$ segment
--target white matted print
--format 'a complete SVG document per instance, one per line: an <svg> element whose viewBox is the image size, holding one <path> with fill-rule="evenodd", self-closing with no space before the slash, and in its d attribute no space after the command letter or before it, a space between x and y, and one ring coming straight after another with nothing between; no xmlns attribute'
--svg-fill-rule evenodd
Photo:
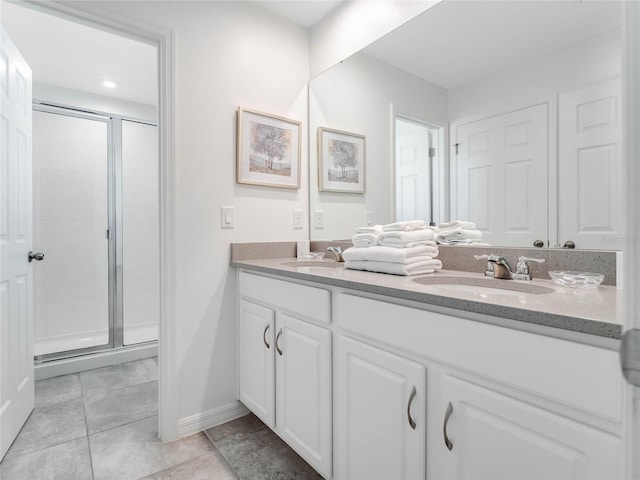
<svg viewBox="0 0 640 480"><path fill-rule="evenodd" d="M341 131L319 127L318 131L319 191L354 193L365 193L365 136Z"/></svg>
<svg viewBox="0 0 640 480"><path fill-rule="evenodd" d="M300 122L269 114L239 108L237 116L237 183L300 189L300 153L301 135Z"/></svg>

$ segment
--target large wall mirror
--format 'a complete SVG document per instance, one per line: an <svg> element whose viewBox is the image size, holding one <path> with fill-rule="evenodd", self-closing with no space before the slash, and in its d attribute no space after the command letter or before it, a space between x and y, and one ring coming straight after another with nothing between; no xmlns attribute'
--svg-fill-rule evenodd
<svg viewBox="0 0 640 480"><path fill-rule="evenodd" d="M621 139L621 35L622 1L522 1L505 2L444 0L419 16L310 81L310 235L312 240L350 239L356 227L417 218L436 223L452 220L472 220L483 233L483 241L492 245L558 247L571 240L577 248L605 250L621 249L625 234ZM331 150L319 133L325 128L341 132L344 139L365 137L364 167L342 160L343 181L347 183L364 178L364 191L319 189L319 177L339 171Z"/></svg>

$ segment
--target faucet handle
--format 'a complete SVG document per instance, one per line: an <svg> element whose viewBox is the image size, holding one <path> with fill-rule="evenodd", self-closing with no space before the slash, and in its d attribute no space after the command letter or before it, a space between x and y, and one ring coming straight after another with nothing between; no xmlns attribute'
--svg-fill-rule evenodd
<svg viewBox="0 0 640 480"><path fill-rule="evenodd" d="M530 275L528 262L545 263L546 260L541 258L532 258L520 256L516 268L516 274L520 277L515 279L526 280L531 280L532 277Z"/></svg>
<svg viewBox="0 0 640 480"><path fill-rule="evenodd" d="M485 259L489 259L489 255L485 255L487 254L483 255L474 255L474 258L477 260Z"/></svg>

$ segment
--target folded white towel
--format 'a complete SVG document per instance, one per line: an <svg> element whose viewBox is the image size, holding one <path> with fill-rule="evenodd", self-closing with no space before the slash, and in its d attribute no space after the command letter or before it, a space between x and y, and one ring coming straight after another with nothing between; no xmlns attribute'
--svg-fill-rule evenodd
<svg viewBox="0 0 640 480"><path fill-rule="evenodd" d="M437 225L437 231L444 232L444 231L459 228L473 230L477 228L474 222L455 220L457 221L444 222Z"/></svg>
<svg viewBox="0 0 640 480"><path fill-rule="evenodd" d="M352 242L354 246L359 248L364 247L369 247L377 244L378 235L374 233L362 233L352 236Z"/></svg>
<svg viewBox="0 0 640 480"><path fill-rule="evenodd" d="M420 261L407 264L401 264L389 262L367 261L359 261L355 260L345 261L345 269L363 270L373 272L400 275L412 275L432 273L442 268L442 264L440 260L434 259Z"/></svg>
<svg viewBox="0 0 640 480"><path fill-rule="evenodd" d="M414 220L410 221L403 221L385 225L383 227L384 232L392 231L406 231L421 230L426 228L426 223L422 220Z"/></svg>
<svg viewBox="0 0 640 480"><path fill-rule="evenodd" d="M422 229L424 230L404 231L392 231L383 233L378 236L378 244L383 246L406 247L419 245L419 242L426 242L434 240L434 232L429 229Z"/></svg>
<svg viewBox="0 0 640 480"><path fill-rule="evenodd" d="M365 249L359 248L352 248L346 249L343 253L343 257L345 261L350 260L361 260L390 262L404 264L436 257L439 252L437 247L433 246L420 246L409 248L400 248L380 246L373 246Z"/></svg>
<svg viewBox="0 0 640 480"><path fill-rule="evenodd" d="M456 228L445 232L440 232L436 234L436 240L441 243L449 243L453 241L458 242L464 240L482 240L483 234L480 230L473 230L460 228Z"/></svg>
<svg viewBox="0 0 640 480"><path fill-rule="evenodd" d="M491 244L484 242L476 240L468 239L444 239L439 241L440 244L444 245L457 246L455 245L462 246L468 245L477 246L491 246Z"/></svg>
<svg viewBox="0 0 640 480"><path fill-rule="evenodd" d="M378 234L383 232L383 226L381 225L375 225L373 226L368 226L360 227L356 228L356 234L360 234L371 233Z"/></svg>

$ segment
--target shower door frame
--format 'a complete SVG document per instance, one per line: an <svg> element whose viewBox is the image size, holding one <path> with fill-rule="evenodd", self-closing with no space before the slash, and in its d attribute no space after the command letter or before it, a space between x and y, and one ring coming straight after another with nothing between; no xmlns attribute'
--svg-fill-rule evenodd
<svg viewBox="0 0 640 480"><path fill-rule="evenodd" d="M106 123L107 127L107 212L108 224L105 229L108 245L108 341L104 344L34 356L35 365L96 353L110 352L116 349L121 350L143 346L157 344L158 339L124 346L123 257L123 197L122 180L122 122L127 121L158 127L156 123L137 118L78 109L68 106L34 101L32 107L33 111L67 116Z"/></svg>

